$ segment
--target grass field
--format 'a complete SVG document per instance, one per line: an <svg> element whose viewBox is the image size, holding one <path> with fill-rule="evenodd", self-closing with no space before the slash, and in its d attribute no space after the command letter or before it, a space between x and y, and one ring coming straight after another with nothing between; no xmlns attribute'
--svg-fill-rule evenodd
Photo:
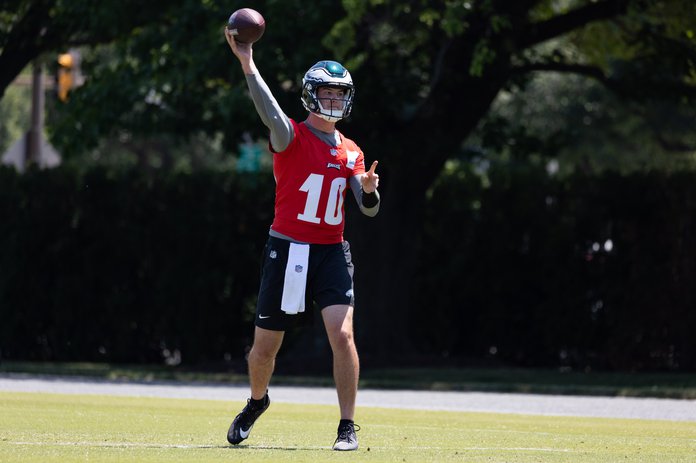
<svg viewBox="0 0 696 463"><path fill-rule="evenodd" d="M68 462L79 461L102 462L301 462L521 462L696 462L696 422L682 422L556 417L360 408L358 424L363 428L358 434L361 448L356 452L331 452L338 417L336 407L275 403L257 423L251 436L243 445L234 448L226 443L226 432L233 416L243 404L234 402L79 395L55 395L31 393L0 393L0 462Z"/></svg>

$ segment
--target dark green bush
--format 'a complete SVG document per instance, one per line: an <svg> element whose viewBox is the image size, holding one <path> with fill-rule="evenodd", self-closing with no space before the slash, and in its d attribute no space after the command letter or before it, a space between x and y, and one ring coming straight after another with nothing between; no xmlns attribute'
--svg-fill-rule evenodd
<svg viewBox="0 0 696 463"><path fill-rule="evenodd" d="M80 176L68 170L32 171L21 177L5 169L0 174L0 212L3 218L0 233L0 304L2 349L3 357L39 360L93 360L143 362L159 362L168 354L174 362L176 349L190 362L222 361L223 357L242 357L252 331L250 319L258 283L259 258L271 218L273 186L271 178L259 186L241 185L241 178L218 173L144 175L135 170L115 174L97 169Z"/></svg>
<svg viewBox="0 0 696 463"><path fill-rule="evenodd" d="M491 170L489 187L464 166L444 173L430 195L423 232L425 248L417 257L420 271L410 286L418 290L407 326L416 353L535 366L567 366L575 368L696 370L696 345L692 342L696 319L696 182L691 174L553 178L532 168ZM30 360L80 360L147 363L177 360L177 350L188 366L242 359L251 338L261 250L272 218L274 184L270 174L250 180L230 173L202 172L191 174L120 172L92 169L81 175L64 168L48 171L33 170L21 176L6 168L0 170L0 342L2 358Z"/></svg>
<svg viewBox="0 0 696 463"><path fill-rule="evenodd" d="M544 171L522 170L491 173L491 188L474 187L455 173L443 177L433 191L426 228L427 253L423 254L418 306L428 308L413 322L413 339L419 340L421 350L440 352L455 357L479 357L522 365L635 370L640 369L696 369L696 346L692 341L696 320L696 186L693 174L645 174L626 177L610 174L596 178L579 175L563 180L550 180Z"/></svg>

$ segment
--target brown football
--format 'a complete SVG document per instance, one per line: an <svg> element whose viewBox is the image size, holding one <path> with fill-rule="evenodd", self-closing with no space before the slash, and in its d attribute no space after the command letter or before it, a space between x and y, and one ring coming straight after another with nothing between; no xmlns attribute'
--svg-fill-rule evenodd
<svg viewBox="0 0 696 463"><path fill-rule="evenodd" d="M265 20L259 12L250 8L242 8L232 13L228 20L227 29L231 31L237 42L244 43L253 43L259 40L265 31Z"/></svg>

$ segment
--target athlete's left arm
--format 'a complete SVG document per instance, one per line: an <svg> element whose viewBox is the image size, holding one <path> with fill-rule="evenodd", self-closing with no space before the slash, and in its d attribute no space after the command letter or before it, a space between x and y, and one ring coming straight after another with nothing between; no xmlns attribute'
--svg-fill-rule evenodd
<svg viewBox="0 0 696 463"><path fill-rule="evenodd" d="M362 213L373 218L379 212L380 196L377 188L379 184L379 176L375 171L379 161L374 161L369 171L350 177L350 186Z"/></svg>

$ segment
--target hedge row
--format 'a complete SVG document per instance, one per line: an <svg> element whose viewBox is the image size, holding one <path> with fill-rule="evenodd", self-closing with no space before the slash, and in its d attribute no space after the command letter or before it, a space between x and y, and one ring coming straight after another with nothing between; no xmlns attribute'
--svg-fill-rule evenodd
<svg viewBox="0 0 696 463"><path fill-rule="evenodd" d="M693 174L639 174L626 177L610 174L597 178L579 176L557 181L537 171L494 173L491 188L477 188L455 176L444 177L432 196L426 230L429 252L423 255L418 307L433 307L412 320L413 338L424 342L420 348L448 353L454 356L485 357L523 365L632 370L696 370L696 344L692 338L696 323L696 180ZM441 205L450 211L444 220Z"/></svg>
<svg viewBox="0 0 696 463"><path fill-rule="evenodd" d="M216 361L240 353L249 342L251 313L258 284L259 259L272 212L272 190L242 184L243 178L219 174L146 176L134 171L115 173L94 169L83 176L61 169L19 176L8 170L0 171L0 318L0 335L3 357L38 360L98 360L137 362L175 361L182 351L190 362Z"/></svg>
<svg viewBox="0 0 696 463"><path fill-rule="evenodd" d="M692 341L696 322L696 183L692 174L659 174L589 178L578 176L558 181L534 170L491 172L491 185L484 188L477 176L445 174L431 192L423 234L426 251L415 255L421 269L411 286L417 294L407 327L416 352L431 355L503 360L514 364L633 369L696 370L696 346ZM81 175L62 168L19 175L8 169L0 169L0 344L2 358L33 360L80 360L126 362L178 362L180 353L188 365L242 358L251 340L253 307L258 286L259 259L272 212L272 179L258 181L224 173L168 174L146 175L134 170L118 173L95 169Z"/></svg>

